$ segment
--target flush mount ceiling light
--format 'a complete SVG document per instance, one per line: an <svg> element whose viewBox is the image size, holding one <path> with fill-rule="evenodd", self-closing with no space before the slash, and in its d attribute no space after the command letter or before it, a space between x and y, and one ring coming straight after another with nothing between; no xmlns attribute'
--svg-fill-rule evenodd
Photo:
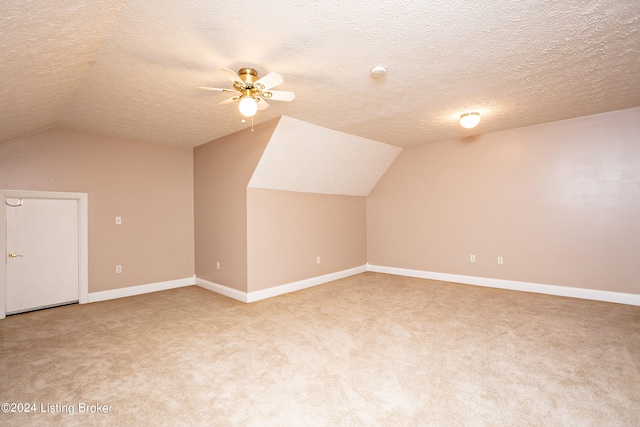
<svg viewBox="0 0 640 427"><path fill-rule="evenodd" d="M226 68L221 68L220 71L233 82L233 89L206 87L200 87L199 89L233 93L237 94L219 103L224 104L239 101L238 106L240 113L246 117L251 117L256 114L257 110L262 110L270 106L265 100L286 101L292 101L295 97L294 92L286 91L272 90L271 88L282 84L284 80L280 74L273 72L269 73L263 77L259 78L256 70L252 68L243 68L239 70L238 74L231 70Z"/></svg>
<svg viewBox="0 0 640 427"><path fill-rule="evenodd" d="M479 112L469 112L462 114L460 117L460 125L465 128L469 129L473 128L478 125L481 119L480 114Z"/></svg>

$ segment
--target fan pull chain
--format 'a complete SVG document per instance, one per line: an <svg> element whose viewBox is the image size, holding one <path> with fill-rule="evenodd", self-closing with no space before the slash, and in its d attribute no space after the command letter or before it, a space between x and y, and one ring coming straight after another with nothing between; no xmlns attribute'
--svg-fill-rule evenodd
<svg viewBox="0 0 640 427"><path fill-rule="evenodd" d="M253 116L251 116L251 122L252 120L251 127L251 131L253 134L254 130L253 127L254 123Z"/></svg>

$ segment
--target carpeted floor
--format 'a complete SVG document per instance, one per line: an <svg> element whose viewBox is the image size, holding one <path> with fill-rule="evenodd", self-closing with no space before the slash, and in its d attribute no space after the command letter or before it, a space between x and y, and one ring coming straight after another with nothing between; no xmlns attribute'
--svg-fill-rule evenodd
<svg viewBox="0 0 640 427"><path fill-rule="evenodd" d="M0 413L0 425L252 426L640 426L640 307L477 287L373 273L365 273L317 287L247 305L194 286L100 303L69 306L13 316L0 321L0 402L15 403L11 409L33 409L31 413Z"/></svg>

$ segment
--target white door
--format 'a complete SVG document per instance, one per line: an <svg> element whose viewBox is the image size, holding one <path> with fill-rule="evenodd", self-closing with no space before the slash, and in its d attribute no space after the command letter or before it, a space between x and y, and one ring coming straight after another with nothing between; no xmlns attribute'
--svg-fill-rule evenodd
<svg viewBox="0 0 640 427"><path fill-rule="evenodd" d="M6 253L6 313L10 314L79 301L79 263L78 200L60 199L26 199L8 199L5 205L7 226Z"/></svg>

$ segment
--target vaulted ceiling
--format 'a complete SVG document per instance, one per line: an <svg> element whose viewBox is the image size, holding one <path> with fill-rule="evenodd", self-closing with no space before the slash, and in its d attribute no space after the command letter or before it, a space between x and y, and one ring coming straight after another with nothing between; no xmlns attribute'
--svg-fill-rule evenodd
<svg viewBox="0 0 640 427"><path fill-rule="evenodd" d="M255 124L283 115L339 131L403 147L621 109L640 105L640 2L636 0L533 0L477 2L465 0L322 1L280 0L276 2L201 0L5 0L0 7L0 142L56 126L145 141L193 147L250 126L250 121L243 124L235 105L218 105L228 94L198 90L198 86L230 87L231 83L217 70L252 66L262 75L275 70L286 80L278 89L296 92L296 99L290 103L273 101L269 108L255 115ZM462 130L456 119L468 109L482 112L482 123L474 130ZM368 72L374 65L385 65L388 74L375 80Z"/></svg>

